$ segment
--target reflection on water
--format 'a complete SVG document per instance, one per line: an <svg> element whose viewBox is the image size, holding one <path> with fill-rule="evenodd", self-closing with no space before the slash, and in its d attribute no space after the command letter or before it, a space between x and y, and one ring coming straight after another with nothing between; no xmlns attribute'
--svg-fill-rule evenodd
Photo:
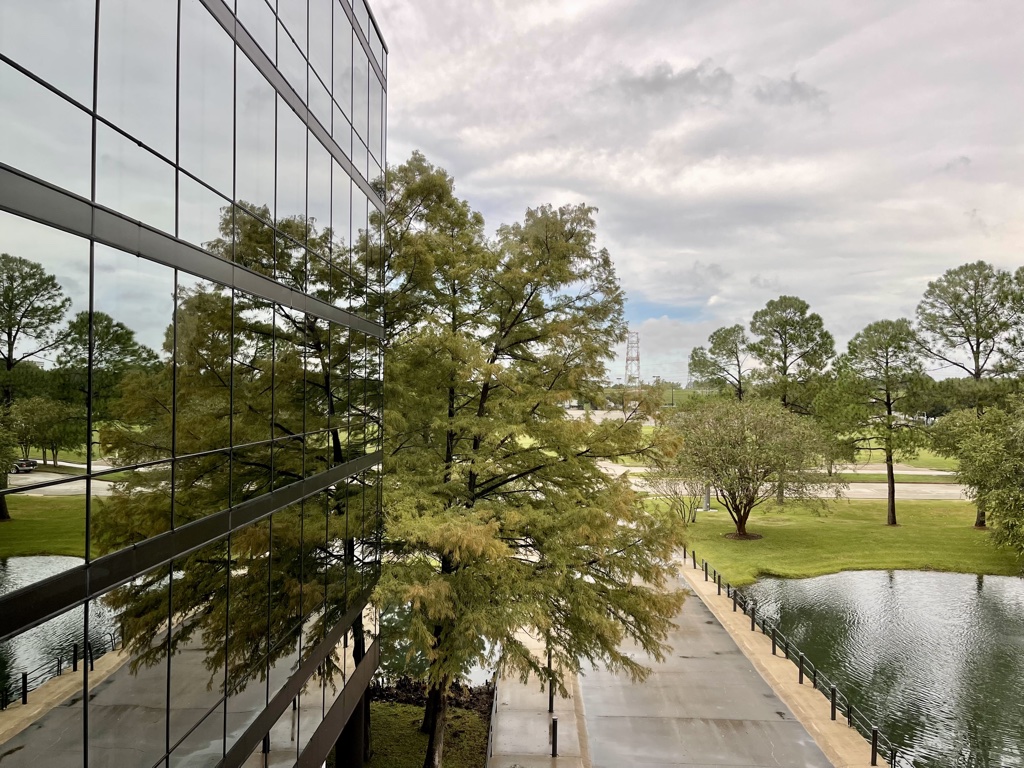
<svg viewBox="0 0 1024 768"><path fill-rule="evenodd" d="M44 676L48 677L56 671L56 657L61 656L66 664L70 661L73 644L83 645L84 607L77 607L11 639L0 643L0 686L9 680L19 681L22 672L36 672L29 677L35 682ZM0 596L67 570L85 562L79 558L58 556L22 557L0 558ZM96 648L110 647L109 633L115 632L114 615L101 601L95 601L90 609L90 640Z"/></svg>
<svg viewBox="0 0 1024 768"><path fill-rule="evenodd" d="M910 571L867 571L842 573L805 580L765 579L744 591L758 602L758 611L768 619L778 619L781 630L905 752L915 766L988 768L1024 766L1024 579Z"/></svg>

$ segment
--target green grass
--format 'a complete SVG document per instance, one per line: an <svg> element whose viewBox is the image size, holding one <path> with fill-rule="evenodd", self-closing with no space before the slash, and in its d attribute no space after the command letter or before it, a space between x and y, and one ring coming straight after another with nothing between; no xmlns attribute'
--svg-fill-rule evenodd
<svg viewBox="0 0 1024 768"><path fill-rule="evenodd" d="M915 468L924 469L954 471L958 470L958 460L944 457L928 449L921 449L916 457L911 459L897 459L896 463L904 464ZM857 453L857 464L878 463L884 463L884 454L879 447L865 448Z"/></svg>
<svg viewBox="0 0 1024 768"><path fill-rule="evenodd" d="M84 496L33 496L14 494L7 497L11 520L0 524L0 557L36 555L66 555L84 557L85 547L85 519Z"/></svg>
<svg viewBox="0 0 1024 768"><path fill-rule="evenodd" d="M421 768L426 750L427 736L419 732L419 725L423 715L423 708L414 705L385 702L372 702L371 707L371 727L373 735L373 758L370 764L373 768ZM479 768L486 763L487 740L488 736L487 723L478 713L466 709L450 708L448 712L448 724L445 736L443 763L444 768Z"/></svg>
<svg viewBox="0 0 1024 768"><path fill-rule="evenodd" d="M723 537L736 529L726 511L698 512L698 522L687 527L688 547L696 550L698 559L704 558L733 585L744 586L763 576L802 578L847 570L888 569L915 569L1002 575L1020 575L1022 563L1009 551L995 547L986 531L974 529L975 509L972 503L960 501L898 501L897 508L898 527L885 526L886 500L846 500L830 503L822 514L794 503L753 513L747 523L747 533L763 535L761 540L737 541Z"/></svg>

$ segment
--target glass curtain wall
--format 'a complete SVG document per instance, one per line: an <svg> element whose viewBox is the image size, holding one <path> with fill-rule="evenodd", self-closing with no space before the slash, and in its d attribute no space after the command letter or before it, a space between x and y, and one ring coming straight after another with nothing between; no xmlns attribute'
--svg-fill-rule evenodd
<svg viewBox="0 0 1024 768"><path fill-rule="evenodd" d="M387 51L364 0L5 0L0 6L0 378L0 730L3 765L319 765L375 666L377 617L365 604L380 568L380 482L382 395L381 238Z"/></svg>

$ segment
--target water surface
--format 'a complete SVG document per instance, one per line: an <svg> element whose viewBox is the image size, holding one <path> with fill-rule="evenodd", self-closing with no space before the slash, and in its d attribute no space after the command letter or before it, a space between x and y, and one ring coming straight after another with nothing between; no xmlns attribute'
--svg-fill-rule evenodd
<svg viewBox="0 0 1024 768"><path fill-rule="evenodd" d="M743 591L757 600L759 614L778 620L780 629L908 756L898 763L931 768L1002 768L1024 764L1024 579L915 571L866 571L842 573L802 580L766 579Z"/></svg>

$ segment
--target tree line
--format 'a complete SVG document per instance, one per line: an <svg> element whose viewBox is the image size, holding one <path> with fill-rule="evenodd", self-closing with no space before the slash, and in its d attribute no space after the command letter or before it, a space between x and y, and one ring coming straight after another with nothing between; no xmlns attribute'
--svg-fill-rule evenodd
<svg viewBox="0 0 1024 768"><path fill-rule="evenodd" d="M808 418L817 427L818 466L852 461L861 451L880 449L884 457L888 489L887 523L896 525L894 462L927 447L961 460L960 479L977 499L976 527L986 527L990 496L969 472L973 457L966 455L964 431L992 424L996 417L984 418L993 408L1001 415L1016 402L1024 356L1024 267L1013 273L979 261L952 268L928 284L913 317L874 321L853 336L844 352L838 352L821 316L799 297L781 296L754 313L747 327L739 324L711 332L707 345L694 348L688 358L691 380L743 402L753 399L774 399L787 413ZM928 366L961 374L936 381L925 371ZM999 532L1005 528L1005 504L994 511ZM781 503L787 486L784 477L772 484ZM956 426L957 439L947 437ZM941 416L938 426L928 426Z"/></svg>

